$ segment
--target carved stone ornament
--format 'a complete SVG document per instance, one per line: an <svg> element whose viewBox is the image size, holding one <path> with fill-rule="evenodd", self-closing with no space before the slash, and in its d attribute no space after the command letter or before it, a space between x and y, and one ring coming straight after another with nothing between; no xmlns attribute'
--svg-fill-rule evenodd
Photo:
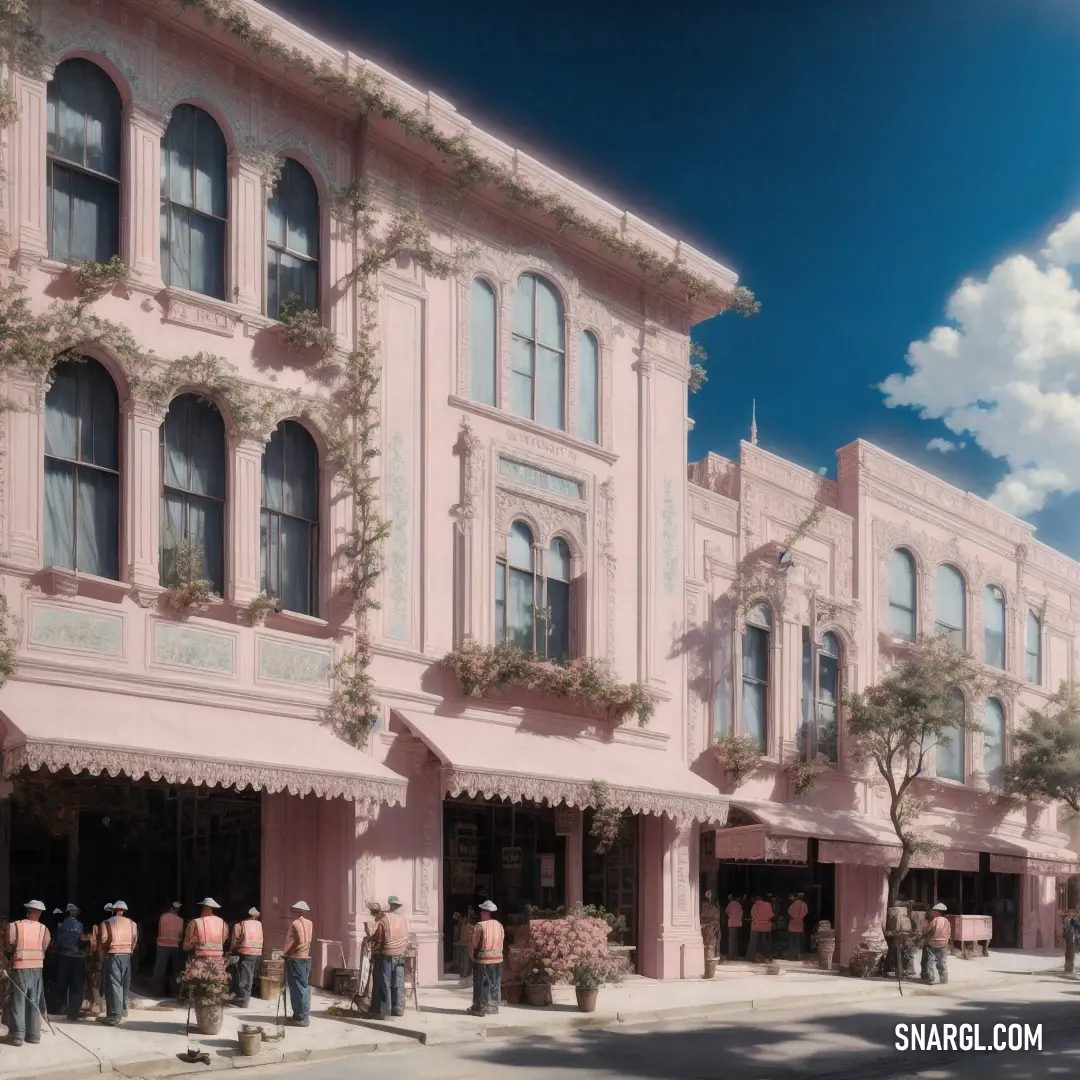
<svg viewBox="0 0 1080 1080"><path fill-rule="evenodd" d="M453 797L466 794L471 797L500 798L516 803L526 800L556 806L563 803L571 807L589 808L596 806L589 784L513 773L504 774L462 770L447 767L442 770L444 792ZM726 824L729 805L723 798L710 799L630 788L610 786L605 794L609 804L636 814L665 815L681 825L695 820L721 827Z"/></svg>
<svg viewBox="0 0 1080 1080"><path fill-rule="evenodd" d="M599 512L597 534L597 541L605 568L604 579L606 622L607 633L605 655L609 662L614 663L616 638L616 589L617 567L614 536L615 522L615 497L614 478L609 477L598 486L598 502Z"/></svg>
<svg viewBox="0 0 1080 1080"><path fill-rule="evenodd" d="M476 516L478 511L478 503L484 489L485 477L482 442L472 429L467 417L463 415L460 426L460 432L456 452L462 459L462 500L452 508L458 529L463 533Z"/></svg>
<svg viewBox="0 0 1080 1080"><path fill-rule="evenodd" d="M263 791L271 794L286 791L294 795L314 795L321 798L343 797L355 803L369 818L375 818L382 804L405 806L406 781L395 781L224 761L55 742L31 742L4 752L4 776L8 777L25 768L34 771L42 769L54 774L68 768L73 773L85 772L95 777L105 774L113 778L123 775L135 780L145 777L155 782L163 780L169 784L191 784Z"/></svg>

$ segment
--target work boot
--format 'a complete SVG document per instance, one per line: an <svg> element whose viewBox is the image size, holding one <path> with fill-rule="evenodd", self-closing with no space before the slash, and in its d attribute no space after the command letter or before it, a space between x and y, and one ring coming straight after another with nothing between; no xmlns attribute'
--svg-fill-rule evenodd
<svg viewBox="0 0 1080 1080"><path fill-rule="evenodd" d="M10 1035L7 1040L9 1044L14 1047L22 1047L24 1041L21 1035Z"/></svg>

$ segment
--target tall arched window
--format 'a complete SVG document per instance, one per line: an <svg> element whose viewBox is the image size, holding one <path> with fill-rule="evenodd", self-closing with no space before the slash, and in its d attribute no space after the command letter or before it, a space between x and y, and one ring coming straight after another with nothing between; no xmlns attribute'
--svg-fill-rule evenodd
<svg viewBox="0 0 1080 1080"><path fill-rule="evenodd" d="M166 586L177 584L190 574L210 580L219 596L224 592L224 520L226 489L225 429L221 415L215 405L191 393L173 399L160 431L163 489L161 515L161 583Z"/></svg>
<svg viewBox="0 0 1080 1080"><path fill-rule="evenodd" d="M934 631L936 635L946 635L953 647L963 650L966 646L966 590L964 578L958 569L948 564L943 564L937 568L934 589Z"/></svg>
<svg viewBox="0 0 1080 1080"><path fill-rule="evenodd" d="M47 88L47 177L49 233L49 257L63 261L107 261L119 253L122 102L115 84L101 68L85 59L77 58L59 63Z"/></svg>
<svg viewBox="0 0 1080 1080"><path fill-rule="evenodd" d="M1042 685L1041 642L1041 622L1038 616L1029 611L1026 619L1025 636L1025 676L1027 682L1036 685Z"/></svg>
<svg viewBox="0 0 1080 1080"><path fill-rule="evenodd" d="M581 335L579 343L578 368L578 434L580 438L595 443L599 441L599 346L596 338L590 331L584 331Z"/></svg>
<svg viewBox="0 0 1080 1080"><path fill-rule="evenodd" d="M938 777L961 782L965 781L965 729L962 724L946 727L936 747L936 773ZM949 694L951 707L957 716L963 718L966 707L962 692L954 687Z"/></svg>
<svg viewBox="0 0 1080 1080"><path fill-rule="evenodd" d="M984 662L989 665L1001 669L1005 668L1006 605L1003 591L997 585L989 585L985 590L983 615L984 635Z"/></svg>
<svg viewBox="0 0 1080 1080"><path fill-rule="evenodd" d="M93 359L63 361L54 368L52 384L45 397L45 563L115 580L119 578L119 499L118 398L115 384L106 370Z"/></svg>
<svg viewBox="0 0 1080 1080"><path fill-rule="evenodd" d="M553 285L537 275L525 274L518 279L514 305L511 369L510 408L515 413L554 428L565 429L565 330L562 300Z"/></svg>
<svg viewBox="0 0 1080 1080"><path fill-rule="evenodd" d="M227 208L227 151L224 137L217 123L204 110L185 104L174 108L161 147L161 263L164 283L220 299L225 299L225 267Z"/></svg>
<svg viewBox="0 0 1080 1080"><path fill-rule="evenodd" d="M496 405L497 339L497 306L496 295L489 283L478 277L472 280L469 309L470 329L469 375L471 400L492 406Z"/></svg>
<svg viewBox="0 0 1080 1080"><path fill-rule="evenodd" d="M535 630L535 580L533 536L527 525L519 521L512 523L508 532L505 559L497 562L495 582L496 614L496 640L517 646L530 652L535 650L534 634Z"/></svg>
<svg viewBox="0 0 1080 1080"><path fill-rule="evenodd" d="M546 656L550 659L564 661L570 658L571 593L572 564L569 547L563 539L555 538L551 543L548 554L546 588L547 625L546 630Z"/></svg>
<svg viewBox="0 0 1080 1080"><path fill-rule="evenodd" d="M986 700L983 743L983 767L990 785L994 789L1001 789L1005 760L1005 719L1004 710L1000 702L994 698Z"/></svg>
<svg viewBox="0 0 1080 1080"><path fill-rule="evenodd" d="M286 158L275 188L267 204L267 315L271 318L280 318L283 306L287 309L319 311L319 230L320 216L318 190L310 173L297 160Z"/></svg>
<svg viewBox="0 0 1080 1080"><path fill-rule="evenodd" d="M278 598L285 610L314 616L318 614L318 521L319 481L318 452L312 437L300 423L288 420L278 424L264 452L262 466L261 552L261 589L267 596Z"/></svg>
<svg viewBox="0 0 1080 1080"><path fill-rule="evenodd" d="M916 635L916 568L913 556L906 549L896 549L892 554L888 576L888 628L893 637L905 641L914 642Z"/></svg>
<svg viewBox="0 0 1080 1080"><path fill-rule="evenodd" d="M840 649L836 637L831 633L825 633L818 654L817 700L814 756L823 755L831 762L837 761L838 737L838 706L840 695Z"/></svg>
<svg viewBox="0 0 1080 1080"><path fill-rule="evenodd" d="M742 643L742 713L741 723L742 734L755 739L763 753L767 751L769 681L769 661L771 630L771 612L765 604L754 606L747 614Z"/></svg>

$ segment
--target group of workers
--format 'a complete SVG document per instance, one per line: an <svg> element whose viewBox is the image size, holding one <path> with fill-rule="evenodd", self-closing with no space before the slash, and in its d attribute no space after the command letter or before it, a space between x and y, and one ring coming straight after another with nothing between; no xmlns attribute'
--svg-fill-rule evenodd
<svg viewBox="0 0 1080 1080"><path fill-rule="evenodd" d="M749 915L750 930L745 956L748 961L762 960L769 961L773 956L772 938L776 916L777 898L770 893L746 898L750 902ZM787 959L799 960L804 952L805 920L809 911L803 892L789 895L787 911ZM740 957L740 933L745 921L743 900L729 895L725 911L727 923L727 955L731 961ZM706 892L706 902L711 903L711 892Z"/></svg>
<svg viewBox="0 0 1080 1080"><path fill-rule="evenodd" d="M53 913L64 916L56 928L55 940L42 919L46 909L44 903L33 899L26 904L24 918L9 922L4 942L9 990L3 1016L11 1046L39 1043L47 990L70 1022L78 1021L86 998L95 1013L103 997L106 1009L99 1022L116 1027L127 1016L131 995L132 957L138 946L138 925L128 917L128 906L123 900L105 905L106 919L88 928L82 923L80 907L73 903ZM208 961L226 970L226 952L236 956L233 980L234 1004L244 1009L249 1003L257 967L265 948L260 912L254 907L231 929L216 913L221 906L209 896L200 902L200 915L185 925L178 901L158 919L153 985L165 997L173 995L182 975L181 957L185 952L191 961ZM287 931L282 954L294 1025L309 1025L312 923L306 914L311 910L303 900L291 906L295 916ZM48 989L44 978L47 961L53 971Z"/></svg>

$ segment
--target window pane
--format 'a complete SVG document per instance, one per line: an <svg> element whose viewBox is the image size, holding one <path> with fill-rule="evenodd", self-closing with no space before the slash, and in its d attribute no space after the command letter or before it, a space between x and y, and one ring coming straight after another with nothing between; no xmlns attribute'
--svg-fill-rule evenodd
<svg viewBox="0 0 1080 1080"><path fill-rule="evenodd" d="M766 684L744 681L742 703L742 733L756 740L760 749L764 753L766 749L766 732L767 728L766 713L767 689Z"/></svg>
<svg viewBox="0 0 1080 1080"><path fill-rule="evenodd" d="M984 627L984 663L1004 670L1005 664L1005 627L1006 623L1004 595L996 586L990 586L985 590L983 615Z"/></svg>
<svg viewBox="0 0 1080 1080"><path fill-rule="evenodd" d="M579 402L578 431L579 437L587 441L598 442L598 393L599 371L598 346L595 338L591 333L586 332L581 335L579 346L578 369L578 396Z"/></svg>
<svg viewBox="0 0 1080 1080"><path fill-rule="evenodd" d="M119 186L113 182L75 171L71 178L71 196L69 258L105 262L118 252L119 224Z"/></svg>
<svg viewBox="0 0 1080 1080"><path fill-rule="evenodd" d="M119 579L119 475L91 468L80 468L78 472L78 481L76 570L114 580Z"/></svg>
<svg viewBox="0 0 1080 1080"><path fill-rule="evenodd" d="M311 565L310 525L298 519L284 516L280 518L281 524L281 538L279 594L284 609L304 614L310 614L309 588Z"/></svg>
<svg viewBox="0 0 1080 1080"><path fill-rule="evenodd" d="M753 626L748 626L743 637L743 647L742 668L744 677L762 681L766 681L768 676L768 658L769 636L768 632Z"/></svg>
<svg viewBox="0 0 1080 1080"><path fill-rule="evenodd" d="M836 705L826 705L819 702L818 713L815 752L817 756L824 756L827 761L834 763L838 762L838 714Z"/></svg>
<svg viewBox="0 0 1080 1080"><path fill-rule="evenodd" d="M519 279L515 290L513 316L513 332L530 341L534 339L534 311L535 279L530 275L522 275Z"/></svg>
<svg viewBox="0 0 1080 1080"><path fill-rule="evenodd" d="M769 609L766 605L758 604L747 613L746 620L747 624L767 630L771 628L771 613Z"/></svg>
<svg viewBox="0 0 1080 1080"><path fill-rule="evenodd" d="M194 167L196 110L188 105L179 105L173 110L163 143L163 150L167 156L164 163L166 167L163 177L164 190L169 199L186 207L194 206Z"/></svg>
<svg viewBox="0 0 1080 1080"><path fill-rule="evenodd" d="M120 175L121 119L122 106L118 90L108 76L102 69L87 61L81 61L84 65L84 99L86 114L86 163L89 168L117 179Z"/></svg>
<svg viewBox="0 0 1080 1080"><path fill-rule="evenodd" d="M810 632L808 626L802 626L802 720L804 727L804 736L808 730L812 720L813 682L813 650Z"/></svg>
<svg viewBox="0 0 1080 1080"><path fill-rule="evenodd" d="M1003 776L1005 729L1004 713L1001 704L995 699L988 699L986 703L986 713L984 721L984 769L991 787L1000 789Z"/></svg>
<svg viewBox="0 0 1080 1080"><path fill-rule="evenodd" d="M295 297L302 309L315 311L318 307L317 283L318 279L318 264L312 261L299 258L286 252L272 250L267 254L271 260L277 262L277 277L275 301L272 318L280 315L280 304L291 297Z"/></svg>
<svg viewBox="0 0 1080 1080"><path fill-rule="evenodd" d="M538 346L536 350L537 360L537 388L536 419L544 425L560 429L564 428L565 359L563 354Z"/></svg>
<svg viewBox="0 0 1080 1080"><path fill-rule="evenodd" d="M831 706L835 704L838 698L839 678L838 660L819 652L819 675L818 696L819 704L824 703Z"/></svg>
<svg viewBox="0 0 1080 1080"><path fill-rule="evenodd" d="M224 274L225 222L188 211L188 223L190 243L190 290L219 299L224 299Z"/></svg>
<svg viewBox="0 0 1080 1080"><path fill-rule="evenodd" d="M319 475L318 462L318 452L312 437L302 425L294 421L285 421L279 427L285 441L285 476L284 503L286 512L314 523L318 518Z"/></svg>
<svg viewBox="0 0 1080 1080"><path fill-rule="evenodd" d="M570 600L570 586L568 582L549 578L547 585L547 604L550 610L550 621L548 627L547 654L548 658L562 662L569 659Z"/></svg>
<svg viewBox="0 0 1080 1080"><path fill-rule="evenodd" d="M264 451L262 462L262 506L280 512L284 507L285 461L285 440L281 434L280 424L273 434Z"/></svg>
<svg viewBox="0 0 1080 1080"><path fill-rule="evenodd" d="M531 532L523 522L513 522L508 532L507 551L507 561L511 567L524 570L531 571L533 567L533 540Z"/></svg>
<svg viewBox="0 0 1080 1080"><path fill-rule="evenodd" d="M908 552L899 549L894 551L890 563L888 581L888 626L890 634L902 640L911 641L915 640L915 569L914 560Z"/></svg>
<svg viewBox="0 0 1080 1080"><path fill-rule="evenodd" d="M533 651L533 624L534 614L533 591L533 574L515 569L509 569L509 591L507 617L507 637L510 642L527 651Z"/></svg>
<svg viewBox="0 0 1080 1080"><path fill-rule="evenodd" d="M78 361L66 361L57 365L54 371L54 380L45 397L45 453L51 456L73 460L77 459L78 383Z"/></svg>
<svg viewBox="0 0 1080 1080"><path fill-rule="evenodd" d="M538 278L535 283L536 295L537 343L559 351L564 348L564 324L561 299L553 286L543 279Z"/></svg>
<svg viewBox="0 0 1080 1080"><path fill-rule="evenodd" d="M185 538L195 546L201 548L203 553L203 576L212 582L216 593L223 594L224 534L224 504L218 501L191 496L186 496L187 533Z"/></svg>
<svg viewBox="0 0 1080 1080"><path fill-rule="evenodd" d="M1041 685L1041 628L1039 619L1033 614L1029 613L1026 622L1026 660L1025 669L1026 679L1030 684Z"/></svg>
<svg viewBox="0 0 1080 1080"><path fill-rule="evenodd" d="M74 508L75 466L47 458L44 463L45 497L44 527L45 531L45 565L75 569L75 512Z"/></svg>
<svg viewBox="0 0 1080 1080"><path fill-rule="evenodd" d="M495 406L496 368L496 297L490 286L479 278L472 281L469 312L470 316L470 393L473 401Z"/></svg>
<svg viewBox="0 0 1080 1080"><path fill-rule="evenodd" d="M949 745L945 745L945 741L939 741L936 748L936 770L939 777L962 782L965 778L964 771L964 730L958 727L945 730L942 735L942 740L947 740Z"/></svg>
<svg viewBox="0 0 1080 1080"><path fill-rule="evenodd" d="M497 563L495 569L495 642L502 643L506 641L506 566L502 563Z"/></svg>
<svg viewBox="0 0 1080 1080"><path fill-rule="evenodd" d="M216 499L223 499L225 495L225 472L224 427L221 415L212 404L199 400L193 393L178 396L171 404L163 428L163 436L165 443L165 486L209 496Z"/></svg>
<svg viewBox="0 0 1080 1080"><path fill-rule="evenodd" d="M224 137L216 122L205 111L193 109L195 116L195 151L194 205L197 210L221 218L226 217L227 169L227 153Z"/></svg>
<svg viewBox="0 0 1080 1080"><path fill-rule="evenodd" d="M286 159L277 188L269 202L279 201L281 208L280 212L285 224L281 241L290 250L313 259L318 257L319 211L318 193L314 180L305 168L293 159Z"/></svg>
<svg viewBox="0 0 1080 1080"><path fill-rule="evenodd" d="M965 645L965 590L964 579L958 570L948 565L943 565L937 568L935 579L934 601L935 621L935 633L948 635L951 643L957 648L963 649Z"/></svg>
<svg viewBox="0 0 1080 1080"><path fill-rule="evenodd" d="M571 558L568 546L562 539L557 538L552 541L549 551L547 572L548 578L568 583L571 579Z"/></svg>
<svg viewBox="0 0 1080 1080"><path fill-rule="evenodd" d="M65 262L70 261L71 201L71 189L72 171L52 162L48 162L48 171L50 190L48 194L48 211L50 224L49 243L49 254L51 258Z"/></svg>
<svg viewBox="0 0 1080 1080"><path fill-rule="evenodd" d="M533 416L533 346L528 342L516 337L512 339L511 362L510 408L515 414L530 418Z"/></svg>

